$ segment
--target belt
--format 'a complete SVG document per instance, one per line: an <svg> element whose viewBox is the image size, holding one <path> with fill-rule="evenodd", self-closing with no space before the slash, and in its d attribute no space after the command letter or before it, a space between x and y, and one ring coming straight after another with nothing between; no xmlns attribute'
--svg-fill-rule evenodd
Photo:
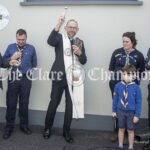
<svg viewBox="0 0 150 150"><path fill-rule="evenodd" d="M22 77L32 77L31 73L21 74L20 72L20 74L15 72L10 74L12 75L10 76L15 76L16 77L17 76L21 78Z"/></svg>

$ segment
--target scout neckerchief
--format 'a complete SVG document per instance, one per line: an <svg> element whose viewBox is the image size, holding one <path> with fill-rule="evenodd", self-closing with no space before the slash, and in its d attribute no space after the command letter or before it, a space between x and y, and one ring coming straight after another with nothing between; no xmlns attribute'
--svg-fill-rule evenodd
<svg viewBox="0 0 150 150"><path fill-rule="evenodd" d="M129 56L132 51L134 51L134 49L129 49L131 50L125 50L126 56L127 54L126 58L125 67L126 65L130 65L129 59L130 61L129 57L131 56Z"/></svg>
<svg viewBox="0 0 150 150"><path fill-rule="evenodd" d="M131 82L127 83L125 81L121 81L121 82L125 87L123 91L123 96L121 100L121 104L126 108L126 107L128 104L128 86L130 85L137 84L135 82Z"/></svg>
<svg viewBox="0 0 150 150"><path fill-rule="evenodd" d="M17 48L18 50L21 54L18 60L21 65L21 63L22 54L23 50L27 47L25 45L22 47L20 47L17 43Z"/></svg>
<svg viewBox="0 0 150 150"><path fill-rule="evenodd" d="M78 74L79 70L78 66L80 66L80 64L77 56L72 53L71 48L71 44L69 39L66 33L62 35L63 39L63 49L64 59L65 69L67 81L68 86L70 95L72 100L73 106L73 117L78 119L79 118L84 118L84 88L83 77L82 73L80 73L80 77L78 77L78 81L75 77L74 78L75 74ZM80 83L82 84L77 84Z"/></svg>
<svg viewBox="0 0 150 150"><path fill-rule="evenodd" d="M18 66L15 68L17 68L16 71L19 77L22 77L22 74L19 69L21 65L22 52L24 52L22 51L26 48L25 44L23 47L20 47L17 43L17 48L20 53L21 51L21 54L19 58L18 59Z"/></svg>

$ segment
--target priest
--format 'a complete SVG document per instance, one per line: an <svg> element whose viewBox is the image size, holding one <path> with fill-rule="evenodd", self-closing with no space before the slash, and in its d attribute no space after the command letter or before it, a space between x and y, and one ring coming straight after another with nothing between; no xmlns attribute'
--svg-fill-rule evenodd
<svg viewBox="0 0 150 150"><path fill-rule="evenodd" d="M76 118L83 118L84 116L84 70L82 66L83 65L87 62L87 58L85 52L83 41L76 37L75 36L79 29L78 27L78 23L76 20L72 19L67 22L64 28L65 29L65 33L60 35L59 31L65 20L65 16L63 13L59 18L58 22L54 29L52 31L47 41L49 45L55 47L55 60L51 69L50 73L50 77L52 80L51 100L49 104L45 120L45 129L43 135L44 138L47 139L51 136L51 128L52 128L55 115L58 106L61 100L63 92L65 91L66 104L64 121L63 130L63 135L66 141L67 142L71 143L73 142L73 138L71 136L70 132L70 128L73 116Z"/></svg>

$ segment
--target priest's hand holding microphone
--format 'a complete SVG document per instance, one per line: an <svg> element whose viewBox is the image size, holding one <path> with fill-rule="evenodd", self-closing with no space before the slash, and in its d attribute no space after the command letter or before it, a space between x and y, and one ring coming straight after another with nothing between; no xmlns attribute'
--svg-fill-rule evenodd
<svg viewBox="0 0 150 150"><path fill-rule="evenodd" d="M73 53L79 56L82 54L81 50L78 46L74 45L72 45L73 49Z"/></svg>

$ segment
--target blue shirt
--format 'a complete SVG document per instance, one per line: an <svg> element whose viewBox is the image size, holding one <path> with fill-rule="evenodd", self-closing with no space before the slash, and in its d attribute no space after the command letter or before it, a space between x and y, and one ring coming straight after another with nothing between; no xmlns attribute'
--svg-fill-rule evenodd
<svg viewBox="0 0 150 150"><path fill-rule="evenodd" d="M139 117L141 113L142 97L141 91L140 87L136 84L134 83L136 82L130 82L126 83L125 81L120 81L122 82L117 83L114 90L113 97L113 112L117 112L117 108L121 109L122 110L134 110L135 112L135 116L138 117Z"/></svg>
<svg viewBox="0 0 150 150"><path fill-rule="evenodd" d="M37 65L37 59L36 52L34 46L30 45L31 44L26 44L23 49L22 54L21 61L21 65L19 69L19 70L22 74L26 74L29 71L33 69L31 68L35 68ZM16 52L18 52L18 47L16 43L12 43L14 44L10 44L6 50L6 51L3 57L4 59L5 60L9 62L11 58L12 55ZM12 67L12 72L16 71L16 67Z"/></svg>

